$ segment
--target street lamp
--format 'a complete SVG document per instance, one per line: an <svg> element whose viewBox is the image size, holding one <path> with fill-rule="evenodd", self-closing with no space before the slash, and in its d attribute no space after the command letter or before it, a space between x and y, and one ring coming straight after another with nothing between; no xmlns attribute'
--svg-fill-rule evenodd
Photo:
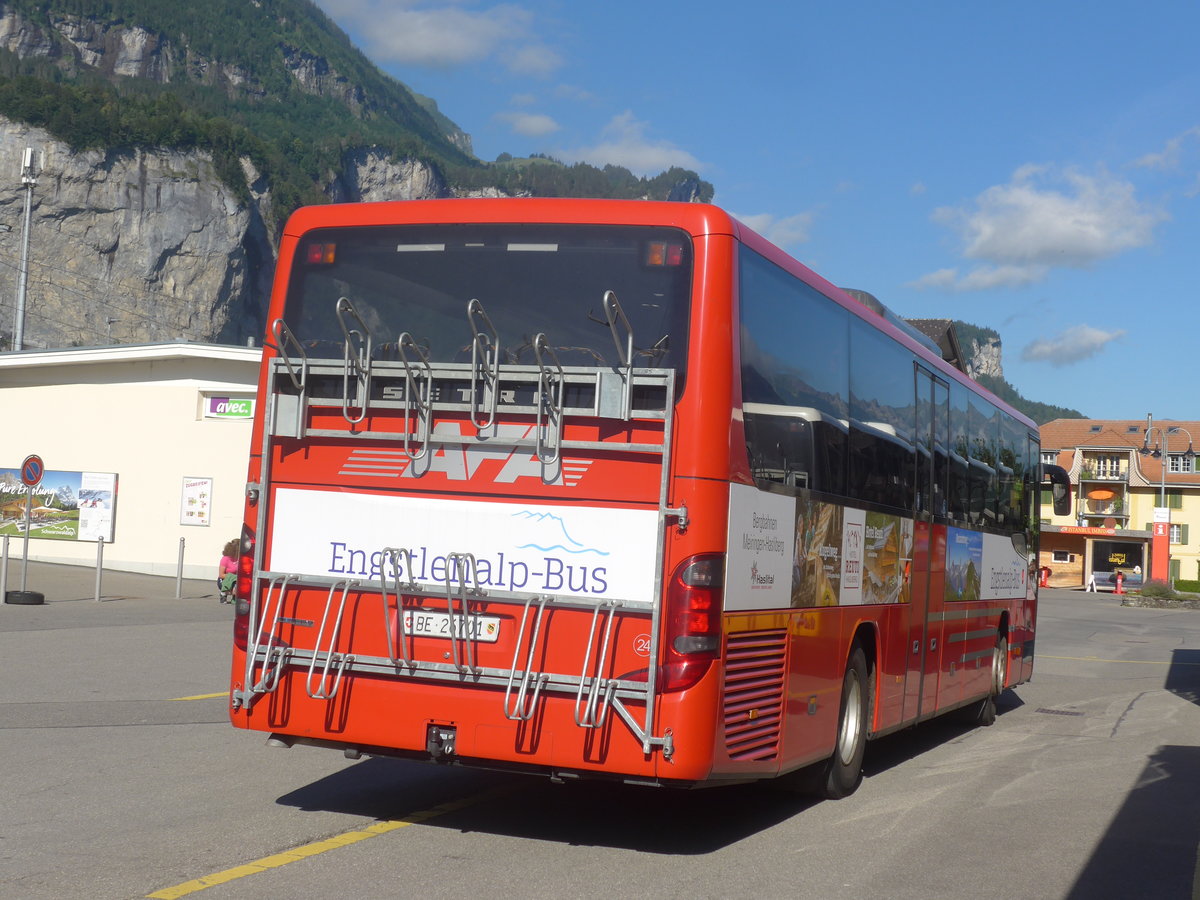
<svg viewBox="0 0 1200 900"><path fill-rule="evenodd" d="M1179 455L1186 461L1194 461L1196 454L1193 448L1193 439L1188 429L1178 426L1154 426L1152 416L1148 414L1143 446L1138 452L1143 456L1150 456L1161 461L1160 508L1167 510L1166 493L1167 472L1169 468L1170 458L1168 439L1171 434L1182 432L1188 436L1188 447L1185 453ZM1157 578L1161 574L1166 576L1162 579L1170 584L1169 554L1170 534L1169 512L1165 512L1166 518L1165 552L1161 555L1166 572L1155 574ZM1157 432L1157 440L1152 448L1152 436ZM1156 519L1156 529L1159 524Z"/></svg>

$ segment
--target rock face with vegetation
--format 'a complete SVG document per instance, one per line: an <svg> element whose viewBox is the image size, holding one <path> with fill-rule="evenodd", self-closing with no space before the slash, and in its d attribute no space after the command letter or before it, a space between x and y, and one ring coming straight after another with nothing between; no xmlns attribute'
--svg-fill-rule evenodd
<svg viewBox="0 0 1200 900"><path fill-rule="evenodd" d="M33 188L24 343L26 348L79 346L183 340L240 341L262 322L263 311L253 298L265 296L262 279L270 270L260 264L271 259L271 247L256 204L243 202L216 175L208 154L136 147L125 151L89 150L74 152L41 130L0 120L0 173L19 176L23 147L40 148L47 160ZM10 177L8 190L0 190L0 222L13 230L0 232L0 295L11 310L16 291L22 237L24 190L18 177ZM14 323L10 314L0 327L0 335L8 336Z"/></svg>
<svg viewBox="0 0 1200 900"><path fill-rule="evenodd" d="M260 335L280 229L293 209L307 203L462 196L539 195L711 200L712 188L692 172L674 170L646 179L615 167L567 166L548 159L483 162L472 156L470 138L426 99L377 70L310 0L210 0L191 4L144 0L9 0L0 4L0 174L0 259L0 348L9 346L23 222L20 155L26 146L46 155L32 197L25 346L32 348L189 339L240 343Z"/></svg>

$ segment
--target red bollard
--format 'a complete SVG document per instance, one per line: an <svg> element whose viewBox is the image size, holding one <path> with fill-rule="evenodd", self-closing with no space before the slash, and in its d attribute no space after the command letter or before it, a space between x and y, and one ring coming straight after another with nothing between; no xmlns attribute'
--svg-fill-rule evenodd
<svg viewBox="0 0 1200 900"><path fill-rule="evenodd" d="M1122 572L1117 572L1116 577L1116 581L1115 594L1124 594L1123 584L1124 576Z"/></svg>
<svg viewBox="0 0 1200 900"><path fill-rule="evenodd" d="M1040 569L1039 587L1047 587L1049 578L1051 573L1051 569L1043 565Z"/></svg>

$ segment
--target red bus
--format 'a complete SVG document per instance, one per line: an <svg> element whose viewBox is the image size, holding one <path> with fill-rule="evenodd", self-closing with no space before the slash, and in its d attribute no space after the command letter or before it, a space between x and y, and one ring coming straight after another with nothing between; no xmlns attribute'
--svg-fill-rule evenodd
<svg viewBox="0 0 1200 900"><path fill-rule="evenodd" d="M828 797L844 796L858 786L865 742L957 708L989 722L998 692L1030 679L1036 630L1036 543L1041 475L1037 427L944 362L932 341L829 284L715 206L638 201L500 199L351 204L300 209L286 225L271 301L249 471L232 666L231 721L270 734L273 743L539 773L560 779L594 777L685 787L799 774Z"/></svg>

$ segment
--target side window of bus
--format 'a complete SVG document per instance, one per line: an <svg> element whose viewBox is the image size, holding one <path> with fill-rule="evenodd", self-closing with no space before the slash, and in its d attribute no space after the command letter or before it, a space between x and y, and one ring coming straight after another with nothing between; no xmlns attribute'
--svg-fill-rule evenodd
<svg viewBox="0 0 1200 900"><path fill-rule="evenodd" d="M968 421L968 390L956 382L951 385L950 437L949 453L950 471L949 494L949 514L952 519L962 522L969 521L970 496L969 483L969 452L967 431Z"/></svg>
<svg viewBox="0 0 1200 900"><path fill-rule="evenodd" d="M851 495L866 501L911 511L916 484L916 449L913 441L916 424L915 393L911 353L865 322L854 318L851 323L851 372L850 447L848 473Z"/></svg>
<svg viewBox="0 0 1200 900"><path fill-rule="evenodd" d="M970 521L977 525L997 525L997 511L1000 482L997 453L1000 427L998 411L977 395L971 394L969 401L968 428L970 476Z"/></svg>
<svg viewBox="0 0 1200 900"><path fill-rule="evenodd" d="M1000 489L998 509L998 518L1007 530L1021 530L1025 477L1025 451L1027 439L1025 428L1009 415L1000 413L1001 423L999 457Z"/></svg>
<svg viewBox="0 0 1200 900"><path fill-rule="evenodd" d="M739 291L741 318L742 399L748 453L756 480L841 495L845 491L848 373L848 313L830 299L744 246L739 261Z"/></svg>

